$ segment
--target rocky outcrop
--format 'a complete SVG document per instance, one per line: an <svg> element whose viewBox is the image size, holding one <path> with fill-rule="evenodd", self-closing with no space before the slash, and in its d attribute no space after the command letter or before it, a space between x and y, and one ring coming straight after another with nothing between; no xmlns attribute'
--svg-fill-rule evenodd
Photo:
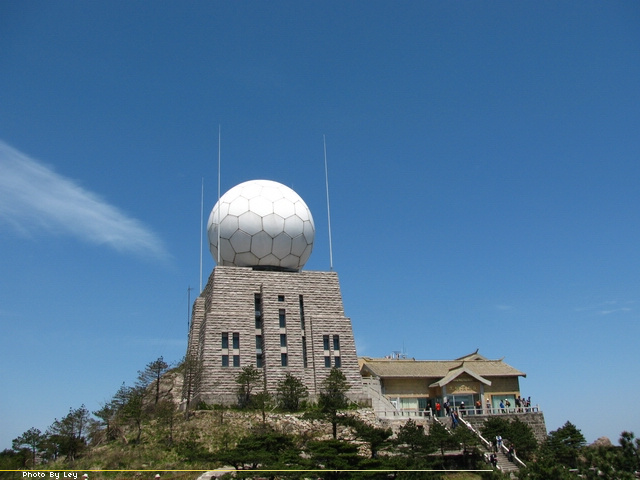
<svg viewBox="0 0 640 480"><path fill-rule="evenodd" d="M594 442L589 446L598 448L601 447L606 447L604 448L612 447L613 445L611 441L608 437L604 436L603 436L594 441Z"/></svg>

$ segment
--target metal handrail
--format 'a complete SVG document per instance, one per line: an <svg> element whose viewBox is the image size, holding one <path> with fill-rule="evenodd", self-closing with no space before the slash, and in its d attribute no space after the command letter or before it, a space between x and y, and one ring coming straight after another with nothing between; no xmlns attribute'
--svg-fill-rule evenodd
<svg viewBox="0 0 640 480"><path fill-rule="evenodd" d="M481 433L476 430L470 423L461 416L457 419L463 424L477 436L484 444L487 449L492 450L493 444L483 437ZM516 463L522 468L526 467L526 465L517 455L514 451L512 463ZM502 442L501 447L502 453L509 459L509 450L507 446ZM486 457L486 453L484 456Z"/></svg>
<svg viewBox="0 0 640 480"><path fill-rule="evenodd" d="M380 417L389 418L397 417L402 418L432 418L433 416L431 410L414 410L392 409L378 410L376 412Z"/></svg>
<svg viewBox="0 0 640 480"><path fill-rule="evenodd" d="M464 418L460 417L459 420L460 421L470 430L484 443L485 447L491 450L492 443L483 437L481 433L474 428L468 421L464 420Z"/></svg>
<svg viewBox="0 0 640 480"><path fill-rule="evenodd" d="M483 408L465 408L464 410L456 409L460 414L460 418L464 415L478 416L481 415L517 415L529 413L537 413L541 411L539 405L536 405L525 408L524 407L516 409L516 408L507 409L493 408L489 409ZM432 409L420 410L396 408L394 409L389 409L381 410L377 412L380 416L389 417L428 417L426 418L435 417L434 413ZM443 410L441 417L447 417Z"/></svg>
<svg viewBox="0 0 640 480"><path fill-rule="evenodd" d="M501 409L501 408L487 408L465 407L463 410L456 406L456 410L462 415L514 415L530 413L539 413L541 410L539 405L532 405L528 407L513 407ZM444 413L440 416L447 416L443 409L441 412Z"/></svg>
<svg viewBox="0 0 640 480"><path fill-rule="evenodd" d="M526 467L526 464L518 457L514 451L513 458L514 459L513 463L517 463L521 467ZM501 446L504 455L508 458L509 458L508 454L508 450L509 450L503 442Z"/></svg>

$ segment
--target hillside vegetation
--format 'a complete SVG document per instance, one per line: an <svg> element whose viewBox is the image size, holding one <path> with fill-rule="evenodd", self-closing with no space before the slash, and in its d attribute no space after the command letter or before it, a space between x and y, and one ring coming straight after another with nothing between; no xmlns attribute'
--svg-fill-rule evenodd
<svg viewBox="0 0 640 480"><path fill-rule="evenodd" d="M373 411L350 403L347 396L348 384L339 369L332 369L315 404L309 404L306 389L300 380L290 375L282 380L274 396L263 391L260 371L252 367L242 368L237 377L237 406L194 404L180 401L190 396L186 362L173 370L160 358L145 367L134 386L122 385L110 401L93 413L83 406L71 409L66 416L55 420L45 432L33 427L14 440L12 449L0 453L0 476L7 478L25 478L27 470L89 472L91 479L150 479L154 477L196 480L202 472L225 468L234 471L223 476L238 478L389 479L436 479L459 480L497 479L504 477L484 462L478 438L463 425L450 431L436 421L426 429L410 420L393 431L377 419ZM528 465L517 474L519 479L552 479L599 478L633 479L640 466L640 442L631 432L623 432L618 448L608 443L587 447L580 431L570 423L549 435L546 441L538 445L531 431L519 423L496 418L485 424L484 435L491 439L499 431Z"/></svg>

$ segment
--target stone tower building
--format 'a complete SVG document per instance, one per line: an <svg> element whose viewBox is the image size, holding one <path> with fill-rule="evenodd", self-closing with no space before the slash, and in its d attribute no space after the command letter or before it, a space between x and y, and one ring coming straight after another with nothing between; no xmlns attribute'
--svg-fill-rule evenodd
<svg viewBox="0 0 640 480"><path fill-rule="evenodd" d="M191 402L232 403L237 399L236 377L243 367L252 365L261 371L267 391L275 394L277 383L288 374L294 375L306 385L312 398L320 391L322 382L334 366L342 371L350 385L349 396L356 399L362 396L362 383L350 319L345 316L338 277L335 272L301 271L311 252L315 230L311 215L301 198L286 186L268 181L252 181L238 185L222 196L211 213L208 225L210 249L217 263L203 291L193 304L187 356L195 366L189 386Z"/></svg>

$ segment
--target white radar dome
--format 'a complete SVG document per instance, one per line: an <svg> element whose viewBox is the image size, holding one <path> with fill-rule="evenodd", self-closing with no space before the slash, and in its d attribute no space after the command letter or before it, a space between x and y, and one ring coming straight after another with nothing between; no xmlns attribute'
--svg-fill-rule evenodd
<svg viewBox="0 0 640 480"><path fill-rule="evenodd" d="M311 253L315 234L315 227L309 208L299 195L287 186L268 180L252 180L237 185L225 193L216 204L210 214L207 226L210 252L217 263L223 266L253 267L291 271L298 271L303 268ZM218 248L220 248L220 257L218 262Z"/></svg>

